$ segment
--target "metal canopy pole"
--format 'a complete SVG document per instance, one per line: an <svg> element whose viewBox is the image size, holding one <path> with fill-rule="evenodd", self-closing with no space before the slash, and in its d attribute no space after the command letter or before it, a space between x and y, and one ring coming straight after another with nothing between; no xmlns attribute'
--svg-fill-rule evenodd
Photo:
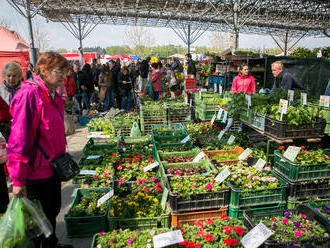
<svg viewBox="0 0 330 248"><path fill-rule="evenodd" d="M84 48L82 46L82 33L81 24L81 20L82 19L78 18L78 36L80 47L80 49Z"/></svg>
<svg viewBox="0 0 330 248"><path fill-rule="evenodd" d="M30 6L30 0L27 0L26 3L26 16L28 23L29 32L30 38L30 51L32 64L35 66L36 64L37 59L36 50L34 44L33 30L32 23L32 18Z"/></svg>
<svg viewBox="0 0 330 248"><path fill-rule="evenodd" d="M239 44L239 14L240 4L240 0L237 0L234 4L233 10L234 12L233 16L234 22L234 38L233 55L238 50Z"/></svg>
<svg viewBox="0 0 330 248"><path fill-rule="evenodd" d="M288 29L285 34L284 47L284 54L286 57L288 50L287 52L288 48L288 31L289 33Z"/></svg>
<svg viewBox="0 0 330 248"><path fill-rule="evenodd" d="M190 24L188 24L188 28L187 41L188 49L188 53L190 53L191 38L190 36L191 34L191 29L189 28L191 28Z"/></svg>

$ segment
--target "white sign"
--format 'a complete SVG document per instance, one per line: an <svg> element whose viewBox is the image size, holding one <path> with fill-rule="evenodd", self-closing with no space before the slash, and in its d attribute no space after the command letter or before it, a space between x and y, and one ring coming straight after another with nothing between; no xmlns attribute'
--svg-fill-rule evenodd
<svg viewBox="0 0 330 248"><path fill-rule="evenodd" d="M246 98L246 104L248 105L248 109L251 105L251 95L247 95L245 96Z"/></svg>
<svg viewBox="0 0 330 248"><path fill-rule="evenodd" d="M179 243L183 242L184 241L181 230L176 230L174 231L168 232L153 236L153 240L154 248L160 248L165 247Z"/></svg>
<svg viewBox="0 0 330 248"><path fill-rule="evenodd" d="M301 104L303 105L307 105L307 93L301 93Z"/></svg>
<svg viewBox="0 0 330 248"><path fill-rule="evenodd" d="M100 131L96 132L91 132L90 135L87 136L87 138L110 138L110 135L105 135L104 136L103 131Z"/></svg>
<svg viewBox="0 0 330 248"><path fill-rule="evenodd" d="M262 170L266 163L266 161L260 158L259 158L255 165L252 166L258 170Z"/></svg>
<svg viewBox="0 0 330 248"><path fill-rule="evenodd" d="M222 96L223 90L223 88L221 84L219 86L219 92Z"/></svg>
<svg viewBox="0 0 330 248"><path fill-rule="evenodd" d="M224 109L220 108L217 115L217 120L220 120L221 118L222 112L223 114L223 110Z"/></svg>
<svg viewBox="0 0 330 248"><path fill-rule="evenodd" d="M284 157L293 162L297 156L300 151L301 147L289 146L283 155Z"/></svg>
<svg viewBox="0 0 330 248"><path fill-rule="evenodd" d="M200 152L193 160L193 162L197 162L201 160L205 155L205 153L204 152Z"/></svg>
<svg viewBox="0 0 330 248"><path fill-rule="evenodd" d="M189 141L190 137L190 135L186 136L181 142L182 143L187 143L185 142Z"/></svg>
<svg viewBox="0 0 330 248"><path fill-rule="evenodd" d="M114 190L112 189L111 191L106 194L97 201L97 207L98 207L111 198L114 194Z"/></svg>
<svg viewBox="0 0 330 248"><path fill-rule="evenodd" d="M282 99L280 99L279 108L278 112L281 113L286 114L287 112L288 104L288 100Z"/></svg>
<svg viewBox="0 0 330 248"><path fill-rule="evenodd" d="M228 113L226 110L224 113L224 116L222 120L222 123L225 123L227 119Z"/></svg>
<svg viewBox="0 0 330 248"><path fill-rule="evenodd" d="M190 107L192 107L192 100L193 100L191 96L190 101Z"/></svg>
<svg viewBox="0 0 330 248"><path fill-rule="evenodd" d="M218 137L218 141L219 139L220 141L225 133L225 130L223 130L219 133Z"/></svg>
<svg viewBox="0 0 330 248"><path fill-rule="evenodd" d="M288 99L291 103L294 99L294 90L288 90Z"/></svg>
<svg viewBox="0 0 330 248"><path fill-rule="evenodd" d="M239 156L238 159L241 160L245 160L252 152L253 151L249 148L245 149Z"/></svg>
<svg viewBox="0 0 330 248"><path fill-rule="evenodd" d="M215 115L217 114L214 114L211 120L211 124L212 126L217 116Z"/></svg>
<svg viewBox="0 0 330 248"><path fill-rule="evenodd" d="M96 171L94 170L80 170L79 174L82 175L96 175Z"/></svg>
<svg viewBox="0 0 330 248"><path fill-rule="evenodd" d="M143 168L144 172L149 171L149 170L154 168L158 166L159 164L159 162L155 162Z"/></svg>
<svg viewBox="0 0 330 248"><path fill-rule="evenodd" d="M98 159L102 156L100 155L91 155L86 158L87 160Z"/></svg>
<svg viewBox="0 0 330 248"><path fill-rule="evenodd" d="M184 102L187 106L188 104L188 97L186 95L184 98Z"/></svg>
<svg viewBox="0 0 330 248"><path fill-rule="evenodd" d="M245 248L256 248L263 244L273 233L273 231L267 228L263 223L260 223L256 226L242 238L241 242L244 247Z"/></svg>
<svg viewBox="0 0 330 248"><path fill-rule="evenodd" d="M229 172L228 168L223 169L219 174L218 174L214 180L220 184L221 183L229 176L230 176L230 170Z"/></svg>
<svg viewBox="0 0 330 248"><path fill-rule="evenodd" d="M319 104L320 106L329 107L330 103L330 96L322 95L320 97L320 104Z"/></svg>
<svg viewBox="0 0 330 248"><path fill-rule="evenodd" d="M216 93L218 90L218 86L215 82L214 87L214 92Z"/></svg>
<svg viewBox="0 0 330 248"><path fill-rule="evenodd" d="M161 206L164 211L166 207L167 197L168 199L168 194L169 192L167 188L165 186L163 193L161 201Z"/></svg>
<svg viewBox="0 0 330 248"><path fill-rule="evenodd" d="M120 137L121 135L121 129L117 131L117 137Z"/></svg>
<svg viewBox="0 0 330 248"><path fill-rule="evenodd" d="M201 91L199 92L207 92L207 89L203 88L199 90Z"/></svg>
<svg viewBox="0 0 330 248"><path fill-rule="evenodd" d="M234 141L236 137L232 135L231 135L228 140L227 143L228 145L232 145L232 144Z"/></svg>

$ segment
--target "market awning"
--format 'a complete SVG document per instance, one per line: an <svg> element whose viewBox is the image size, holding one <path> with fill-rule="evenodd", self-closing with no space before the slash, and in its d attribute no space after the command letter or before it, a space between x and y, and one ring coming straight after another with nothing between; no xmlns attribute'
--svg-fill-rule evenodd
<svg viewBox="0 0 330 248"><path fill-rule="evenodd" d="M106 58L109 60L114 60L118 59L123 60L129 61L127 60L132 60L132 58L128 56L121 54L116 54L118 55L113 55L113 56Z"/></svg>

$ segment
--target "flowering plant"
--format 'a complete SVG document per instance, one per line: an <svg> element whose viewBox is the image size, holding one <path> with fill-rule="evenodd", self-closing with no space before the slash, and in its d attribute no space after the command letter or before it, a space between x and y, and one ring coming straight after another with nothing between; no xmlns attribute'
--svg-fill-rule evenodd
<svg viewBox="0 0 330 248"><path fill-rule="evenodd" d="M125 196L132 193L137 194L138 192L147 193L152 195L156 195L161 193L163 192L161 184L158 179L154 178L156 177L151 177L150 179L142 178L138 178L136 182L132 182L128 183L121 181L117 182L115 186L115 193L116 195Z"/></svg>
<svg viewBox="0 0 330 248"><path fill-rule="evenodd" d="M328 205L324 205L324 206L317 208L314 209L319 212L321 214L325 216L328 220L330 223L330 206Z"/></svg>
<svg viewBox="0 0 330 248"><path fill-rule="evenodd" d="M309 240L311 241L319 239L328 238L329 235L316 221L307 219L307 216L304 214L298 214L291 212L285 212L283 217L272 217L270 218L268 217L261 221L274 232L273 236L270 239L275 240L279 243L288 242L291 244L299 245L298 244Z"/></svg>
<svg viewBox="0 0 330 248"><path fill-rule="evenodd" d="M167 172L168 175L185 176L189 176L197 174L207 173L206 167L205 166L201 166L197 165L198 166L187 167L171 168L167 168L166 172Z"/></svg>
<svg viewBox="0 0 330 248"><path fill-rule="evenodd" d="M220 184L218 183L214 180L215 176L214 175L208 176L196 175L192 175L194 176L181 177L177 176L169 177L171 192L181 195L186 198L187 196L189 199L189 195L212 192L217 192L226 187L224 184Z"/></svg>
<svg viewBox="0 0 330 248"><path fill-rule="evenodd" d="M307 151L305 147L306 146L301 146L301 149L294 161L296 163L298 163L302 165L313 165L322 163L326 163L330 165L330 161L329 156L325 154L323 150L320 149L315 151ZM280 146L278 149L284 154L285 150L285 148L284 146Z"/></svg>
<svg viewBox="0 0 330 248"><path fill-rule="evenodd" d="M198 140L198 136L201 135L213 135L217 134L218 130L218 128L214 125L210 123L212 122L208 122L202 121L204 122L188 124L186 126L187 130L190 135L190 138L192 142L196 142Z"/></svg>
<svg viewBox="0 0 330 248"><path fill-rule="evenodd" d="M137 194L131 194L126 197L128 198L120 198L117 196L113 196L111 200L111 207L109 213L110 217L128 218L132 218L151 217L160 216L163 212L162 208L160 204L159 197L157 198L147 193L138 192Z"/></svg>
<svg viewBox="0 0 330 248"><path fill-rule="evenodd" d="M113 169L111 164L109 167L103 168L96 168L96 175L92 176L88 176L91 177L88 181L86 180L83 182L81 187L84 188L93 188L102 187L100 188L108 187L112 187Z"/></svg>

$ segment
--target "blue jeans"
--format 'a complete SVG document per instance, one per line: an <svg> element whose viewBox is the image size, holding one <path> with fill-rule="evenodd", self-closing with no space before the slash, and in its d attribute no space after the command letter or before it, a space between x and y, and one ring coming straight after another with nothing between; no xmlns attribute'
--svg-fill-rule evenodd
<svg viewBox="0 0 330 248"><path fill-rule="evenodd" d="M114 103L114 99L115 91L114 89L108 89L106 90L105 103L105 110L108 110L113 107Z"/></svg>
<svg viewBox="0 0 330 248"><path fill-rule="evenodd" d="M124 96L121 96L121 109L125 109L123 110L129 111L130 109L130 103L131 93L129 90L128 95Z"/></svg>
<svg viewBox="0 0 330 248"><path fill-rule="evenodd" d="M159 93L161 92L158 91L154 91L153 94L153 99L154 101L158 101L159 99Z"/></svg>
<svg viewBox="0 0 330 248"><path fill-rule="evenodd" d="M140 91L144 91L145 88L148 81L148 78L143 78L141 77L139 84L139 89Z"/></svg>

